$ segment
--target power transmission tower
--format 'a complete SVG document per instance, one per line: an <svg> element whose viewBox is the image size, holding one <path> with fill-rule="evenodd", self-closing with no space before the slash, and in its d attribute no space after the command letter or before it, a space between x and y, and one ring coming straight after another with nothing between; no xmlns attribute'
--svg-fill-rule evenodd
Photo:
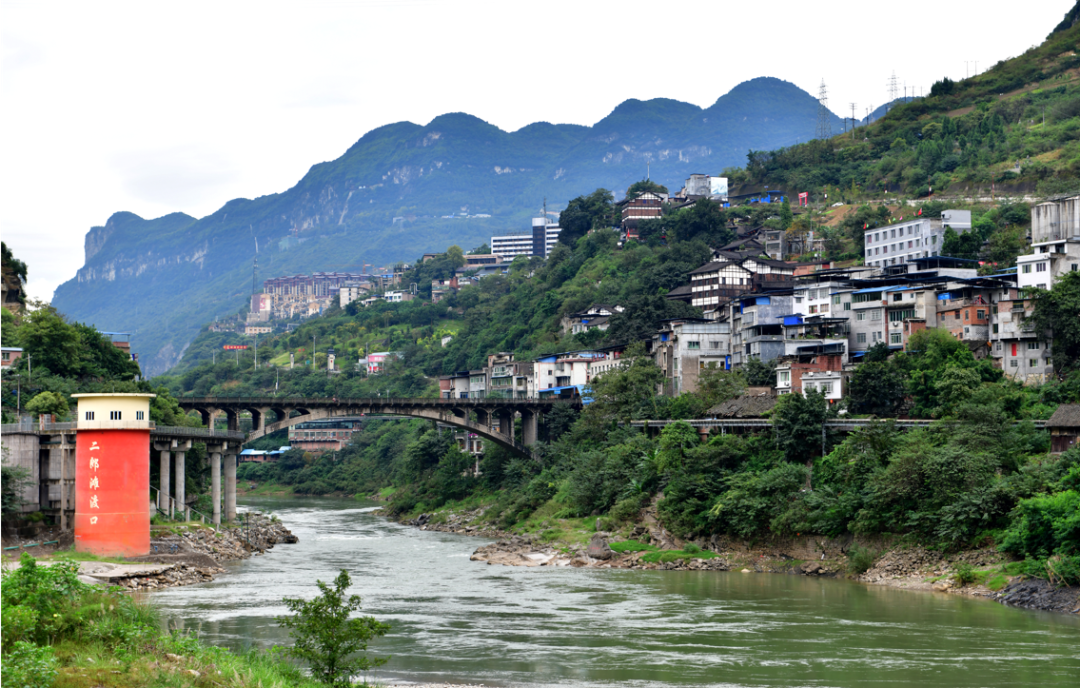
<svg viewBox="0 0 1080 688"><path fill-rule="evenodd" d="M819 91L819 114L816 137L820 139L827 139L832 137L830 112L828 108L827 91L824 80L822 80Z"/></svg>
<svg viewBox="0 0 1080 688"><path fill-rule="evenodd" d="M889 109L892 105L899 96L899 81L894 71L889 79L887 83L889 96Z"/></svg>
<svg viewBox="0 0 1080 688"><path fill-rule="evenodd" d="M853 140L855 136L854 130L855 131L857 121L855 115L856 103L852 102L850 103L851 109L852 135Z"/></svg>

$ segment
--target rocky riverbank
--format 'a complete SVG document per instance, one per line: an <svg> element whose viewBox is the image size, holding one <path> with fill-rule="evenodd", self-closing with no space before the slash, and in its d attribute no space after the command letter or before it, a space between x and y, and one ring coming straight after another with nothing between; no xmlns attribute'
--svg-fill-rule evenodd
<svg viewBox="0 0 1080 688"><path fill-rule="evenodd" d="M657 570L698 570L731 571L852 578L863 583L921 591L980 597L1011 606L1067 613L1080 613L1080 587L1056 587L1046 581L996 573L983 575L978 583L956 584L956 574L964 564L978 571L999 572L1008 557L990 548L947 554L919 547L900 547L884 539L857 541L854 537L830 538L811 536L754 544L719 536L684 542L668 533L656 519L654 509L643 509L642 522L620 533L596 532L586 544L547 542L534 536L507 533L482 522L483 508L466 511L423 514L407 523L421 529L497 539L494 543L477 548L470 559L492 565L576 567ZM861 574L852 574L849 555L854 546L873 552L871 567ZM651 551L624 551L627 539L644 545Z"/></svg>
<svg viewBox="0 0 1080 688"><path fill-rule="evenodd" d="M264 554L278 544L295 543L299 540L280 521L262 514L248 514L242 526L226 526L217 530L207 527L162 526L153 528L151 535L151 553L145 556L129 557L121 562L87 561L80 562L79 578L87 583L118 586L134 591L141 591L188 585L210 581L217 575L226 572L222 563ZM59 552L52 551L44 554L53 556ZM44 558L41 563L46 564L50 561ZM40 556L36 551L30 550L36 556Z"/></svg>

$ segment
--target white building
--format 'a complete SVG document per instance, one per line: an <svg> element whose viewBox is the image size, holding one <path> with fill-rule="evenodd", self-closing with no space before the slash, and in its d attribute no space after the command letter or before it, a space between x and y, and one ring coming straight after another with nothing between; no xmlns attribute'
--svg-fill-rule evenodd
<svg viewBox="0 0 1080 688"><path fill-rule="evenodd" d="M950 227L959 233L963 233L971 229L971 212L962 210L944 210L940 219L916 217L880 228L866 229L864 236L865 264L869 266L882 267L906 263L914 259L939 255L946 227Z"/></svg>
<svg viewBox="0 0 1080 688"><path fill-rule="evenodd" d="M1049 290L1063 273L1080 269L1080 195L1039 204L1032 209L1032 254L1017 257L1018 275L1017 286L1021 289L1036 287Z"/></svg>
<svg viewBox="0 0 1080 688"><path fill-rule="evenodd" d="M561 229L557 223L552 223L543 218L532 218L532 232L497 236L492 236L490 244L492 254L498 255L509 261L520 254L527 257L537 256L547 257L557 242Z"/></svg>

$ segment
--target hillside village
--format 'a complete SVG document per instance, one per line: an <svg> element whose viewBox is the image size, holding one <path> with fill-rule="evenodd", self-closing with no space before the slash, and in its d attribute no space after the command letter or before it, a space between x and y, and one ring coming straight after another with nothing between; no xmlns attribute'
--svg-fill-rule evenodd
<svg viewBox="0 0 1080 688"><path fill-rule="evenodd" d="M764 363L772 369L770 385L778 395L818 390L832 403L843 401L850 376L871 348L881 344L890 351L904 350L915 332L938 327L964 343L978 359L988 359L1009 378L1028 384L1041 384L1052 377L1053 333L1036 331L1031 321L1033 290L1047 290L1080 263L1080 195L1054 198L1031 207L1030 253L1017 257L1015 267L996 269L984 262L947 255L945 243L972 231L972 211L949 209L924 214L919 206L907 206L891 221L862 230L865 261L816 259L798 262L788 248L788 231L732 221L728 229L735 239L713 249L709 261L683 275L684 283L666 294L666 299L691 305L701 316L668 319L643 344L665 376L658 393L670 396L696 391L701 369L744 370ZM407 290L396 289L414 273L400 265L380 280L340 275L268 279L264 293L254 297L248 324L298 299L297 285L307 285L303 296L338 300L341 307L367 307L378 301L399 302L425 297L436 303L492 274L505 274L513 262L547 257L558 237L559 227L538 217L532 234L515 235L516 244L503 237L491 237L492 253L462 255L460 267L449 277L433 279L422 291L415 282ZM510 352L490 354L484 367L441 375L438 388L443 398L530 397L587 398L591 379L618 364L631 341L519 360ZM641 240L639 228L644 220L663 220L665 215L701 203L731 209L733 201L779 214L789 208L787 193L763 190L743 200L708 192L708 176L694 175L676 195L658 190L642 191L615 204L619 222L609 230L619 235L619 244ZM623 305L597 303L559 319L563 336L605 331ZM357 362L373 374L382 359L394 352L374 352ZM799 247L812 248L822 242L812 238ZM436 260L441 254L426 254L420 262Z"/></svg>

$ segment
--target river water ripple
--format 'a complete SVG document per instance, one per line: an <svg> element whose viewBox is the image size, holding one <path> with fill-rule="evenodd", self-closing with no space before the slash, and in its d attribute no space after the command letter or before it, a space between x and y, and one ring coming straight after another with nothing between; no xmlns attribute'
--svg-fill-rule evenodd
<svg viewBox="0 0 1080 688"><path fill-rule="evenodd" d="M466 682L508 686L575 685L846 686L1080 686L1080 618L1008 608L982 600L873 587L837 580L766 574L493 567L468 560L473 549L489 541L404 527L371 514L372 508L350 499L246 498L244 506L273 510L300 539L298 545L278 545L267 555L228 565L231 571L210 583L162 591L151 596L171 626L197 631L205 640L235 648L288 643L287 634L273 623L273 616L285 613L282 596L314 596L316 579L329 582L342 567L348 569L367 613L391 624L391 634L371 645L374 654L393 657L374 677L381 682Z"/></svg>

